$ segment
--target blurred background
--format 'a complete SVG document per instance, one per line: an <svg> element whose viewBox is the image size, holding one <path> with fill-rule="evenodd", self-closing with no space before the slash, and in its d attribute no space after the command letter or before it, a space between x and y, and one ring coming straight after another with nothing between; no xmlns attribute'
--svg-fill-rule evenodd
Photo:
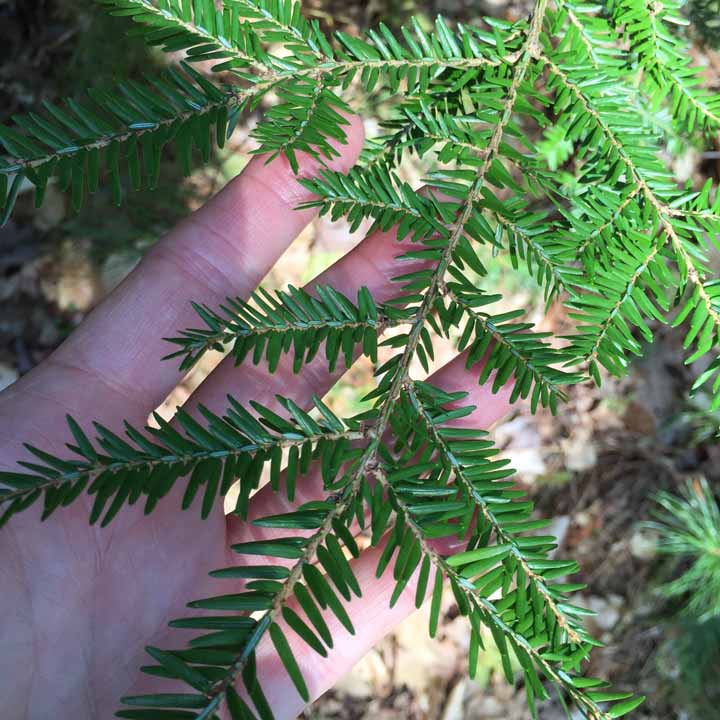
<svg viewBox="0 0 720 720"><path fill-rule="evenodd" d="M559 552L577 559L583 568L576 579L588 585L577 601L596 613L588 622L594 634L607 645L594 653L589 673L650 697L635 718L703 720L720 717L720 523L713 492L720 479L720 451L716 439L719 418L708 411L708 398L688 395L699 368L683 366L682 330L658 329L658 340L624 380L605 378L601 389L588 385L573 386L568 404L555 419L540 411L534 418L520 405L495 430L495 437L536 502L538 516L555 517L553 531L560 539ZM101 188L78 217L65 197L50 184L44 208L35 211L31 192L22 193L12 220L0 232L0 389L37 365L129 271L159 236L216 192L244 167L254 146L250 133L258 117L245 116L227 147L185 179L170 152L166 155L158 191L128 194L119 210ZM481 669L473 682L466 677L467 625L448 604L435 642L427 639L425 610L420 610L380 644L336 688L304 712L307 719L522 720L529 718L522 688L506 683L492 650L481 657ZM124 20L108 17L89 0L0 0L0 122L39 107L42 100L55 100L164 66L168 58L121 34ZM467 21L484 14L513 19L528 14L526 0L434 0L417 7L409 0L306 0L304 11L327 26L356 33L380 20L398 27L410 13ZM362 229L351 236L342 224L319 219L302 233L267 279L266 285L303 284L362 239ZM501 256L492 262L489 283L506 297L508 308L527 307L530 319L561 335L572 328L561 303L547 312L533 281ZM674 138L672 168L679 182L690 179L695 187L720 176L720 144L705 150L685 139ZM714 48L715 2L695 8L694 55L708 87L720 91L720 54ZM341 414L358 412L372 380L370 366L359 362L332 391L328 402ZM658 506L657 492L686 495L672 515L680 521L674 533L688 535L679 555L662 552L674 537L667 525L647 526ZM165 402L162 412L169 417L218 361L208 357ZM560 698L540 711L543 720L567 717ZM410 162L404 169L405 179L418 183L424 170ZM700 587L710 590L690 611L686 606ZM366 114L386 118L389 110L380 103ZM440 364L453 354L449 346L437 352ZM368 135L378 134L377 120L367 120ZM362 111L364 98L352 101Z"/></svg>

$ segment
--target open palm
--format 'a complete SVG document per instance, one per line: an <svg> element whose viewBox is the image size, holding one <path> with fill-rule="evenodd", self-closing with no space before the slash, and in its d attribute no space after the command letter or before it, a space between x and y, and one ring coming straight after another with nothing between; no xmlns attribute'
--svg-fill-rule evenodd
<svg viewBox="0 0 720 720"><path fill-rule="evenodd" d="M60 511L40 526L38 508L16 517L0 534L0 694L3 698L2 717L10 719L111 717L121 694L148 689L152 679L139 675L144 645L162 641L168 621L181 614L188 600L228 590L206 575L209 569L238 562L230 544L263 538L263 530L224 513L219 505L205 522L194 508L181 513L178 486L148 518L136 507L125 508L107 528L90 527L87 497ZM156 245L125 281L46 362L0 395L0 469L11 469L25 454L21 444L28 439L59 455L70 438L63 418L69 413L87 427L95 418L111 429L122 429L123 419L140 426L180 380L176 364L157 362L168 350L161 339L194 322L190 299L215 306L229 295L248 296L314 213L292 209L308 197L283 157L268 164L258 156L233 183ZM317 697L413 608L412 590L390 610L388 604L393 578L374 580L377 550L370 550L354 562L355 575L366 590L351 606L356 635L350 636L340 628L329 661L309 652L300 642L295 650L312 695ZM187 404L190 409L199 403L222 413L228 391L243 404L252 398L272 407L276 393L291 397L302 407L316 394L322 396L337 379L322 362L307 364L300 375L293 375L291 362L284 362L272 376L248 364L239 369L226 360L204 381ZM398 273L394 258L404 250L391 233L374 233L318 278L350 296L364 284L379 302L395 293L390 279ZM304 705L274 653L262 643L258 653L260 675L278 720L294 717ZM505 412L507 392L491 395L468 376L461 361L439 370L433 381L451 390L471 389L477 409L471 420L485 427ZM334 169L347 170L357 157L362 135L361 122L355 118ZM266 488L252 504L251 517L286 512L288 500ZM308 476L297 490L296 504L323 497L321 481ZM304 156L300 174L307 176L317 170L317 162ZM331 632L338 621L327 617Z"/></svg>

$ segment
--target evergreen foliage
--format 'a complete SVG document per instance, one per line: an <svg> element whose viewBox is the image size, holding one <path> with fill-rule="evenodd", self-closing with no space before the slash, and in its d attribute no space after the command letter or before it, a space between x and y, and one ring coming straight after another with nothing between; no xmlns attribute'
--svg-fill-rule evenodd
<svg viewBox="0 0 720 720"><path fill-rule="evenodd" d="M687 482L680 495L664 492L657 494L656 501L658 506L654 514L656 519L646 524L659 534L659 550L664 554L692 562L680 576L663 587L663 592L670 597L687 598L687 604L684 613L701 623L720 616L720 508L706 480L703 478Z"/></svg>
<svg viewBox="0 0 720 720"><path fill-rule="evenodd" d="M587 718L607 720L629 714L643 700L583 674L582 667L595 642L582 627L583 610L568 597L583 587L563 580L578 570L575 562L552 557L555 541L543 527L484 432L463 426L462 394L449 394L409 375L414 358L427 368L433 357L433 335L456 337L480 383L491 382L493 392L512 383L512 397L556 411L566 385L624 371L661 323L684 324L687 363L711 356L696 386L710 389L720 407L720 284L711 274L706 254L720 231L720 197L710 183L698 191L677 186L660 151L668 129L653 119L661 108L672 116L672 132L703 137L720 125L720 99L701 88L698 70L690 66L678 3L614 0L605 4L538 0L530 18L513 23L492 19L451 28L441 17L428 29L418 19L396 34L383 25L361 37L325 32L289 0L102 0L112 14L132 19L132 32L166 52L185 53L181 65L143 83L129 82L15 119L15 126L0 128L0 205L7 221L22 183L32 183L39 206L50 181L70 190L76 208L103 183L109 182L119 203L127 192L156 186L164 147L172 142L187 173L197 151L204 160L231 135L240 115L272 95L277 100L253 132L263 153L285 154L296 170L298 151L326 161L336 153L329 140L343 140L348 104L356 90L394 99L393 114L347 175L327 170L304 183L316 197L306 204L356 227L365 219L414 243L399 259L397 296L380 306L364 288L354 302L335 289L321 286L229 299L221 309L195 306L203 327L180 331L171 342L184 370L209 349L228 347L236 362L265 362L273 373L282 354L292 354L295 372L324 354L330 370L362 353L376 361L378 344L395 352L376 369L371 409L358 418L338 418L317 398L311 411L281 398L282 416L255 402L249 411L231 399L224 417L200 408L201 421L182 411L158 429L126 427L126 438L97 425L93 440L69 417L74 443L63 458L28 445L36 461L0 475L2 523L39 501L46 517L84 493L94 496L90 520L108 524L123 507L142 501L148 514L178 481L185 487L183 509L197 501L205 517L237 479L241 488L235 512L243 519L266 464L272 489L292 500L300 477L319 466L327 497L284 514L252 521L276 533L270 539L233 546L249 563L212 571L212 576L247 580L242 592L191 601L189 607L225 614L193 614L170 625L201 631L186 647L148 648L151 675L183 681L189 693L126 697L124 718L217 718L223 706L233 719L273 717L256 675L255 651L267 635L302 698L310 695L287 637L291 632L321 656L333 645L326 612L354 633L344 602L361 591L348 558L360 554L353 533L357 523L383 549L377 572L394 574L393 604L417 571L416 604L431 603L430 634L435 633L445 580L469 625L471 675L490 631L510 682L519 666L534 717L552 684ZM523 311L492 311L499 298L486 286L487 263L503 252L530 272L551 302L563 299L578 327L559 342L522 320ZM430 166L422 192L399 178L397 168L409 153ZM434 540L453 536L465 540L465 551L447 555ZM427 269L402 274L402 260L426 260ZM212 65L212 80L193 68L197 61Z"/></svg>
<svg viewBox="0 0 720 720"><path fill-rule="evenodd" d="M716 714L717 696L712 679L720 659L720 536L720 508L709 484L703 477L686 481L679 493L661 492L655 498L657 505L653 513L653 520L644 524L658 535L658 551L669 558L673 565L675 578L661 585L660 592L674 603L680 602L680 612L672 620L658 653L660 664L672 678L673 690L684 707L690 709L692 717L711 718Z"/></svg>

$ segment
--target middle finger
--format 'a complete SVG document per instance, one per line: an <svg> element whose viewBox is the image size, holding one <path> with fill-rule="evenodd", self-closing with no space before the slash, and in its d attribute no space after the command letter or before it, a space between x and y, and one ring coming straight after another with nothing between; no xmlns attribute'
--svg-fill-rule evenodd
<svg viewBox="0 0 720 720"><path fill-rule="evenodd" d="M465 427L487 428L505 415L509 408L509 399L512 392L512 385L506 385L495 394L491 392L493 373L484 385L477 384L478 365L468 370L465 365L466 359L465 355L460 355L441 368L429 378L429 382L450 392L460 390L469 391L468 397L461 401L461 405L473 405L477 408L461 422ZM294 502L290 503L284 493L275 492L267 485L257 493L250 504L248 521L231 514L227 516L227 535L229 544L266 539L269 531L251 524L252 519L289 512L303 503L324 499L326 495L319 472L311 473L297 487Z"/></svg>
<svg viewBox="0 0 720 720"><path fill-rule="evenodd" d="M283 355L275 372L269 375L264 359L257 367L247 360L240 369L236 366L233 355L226 357L193 394L189 408L201 403L215 412L222 412L227 406L226 395L230 394L243 405L252 400L271 407L276 406L275 395L290 397L301 407L307 406L313 395L323 396L346 370L341 361L333 373L328 372L328 362L321 351L312 361L304 365L299 375L293 372L293 354ZM375 232L312 281L306 289L311 290L317 283L338 289L353 301L361 286L366 286L377 303L381 303L398 294L399 284L391 280L394 276L428 267L427 261L398 261L398 256L417 246L408 240L397 242L396 231Z"/></svg>

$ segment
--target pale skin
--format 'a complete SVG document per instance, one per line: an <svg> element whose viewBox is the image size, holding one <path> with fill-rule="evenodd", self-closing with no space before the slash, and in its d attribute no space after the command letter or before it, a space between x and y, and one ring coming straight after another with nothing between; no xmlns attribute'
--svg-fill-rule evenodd
<svg viewBox="0 0 720 720"><path fill-rule="evenodd" d="M238 591L240 581L209 579L207 571L243 561L228 549L232 543L263 538L265 531L224 513L219 502L209 520L201 521L198 507L180 511L181 483L147 518L139 507L126 508L106 529L88 525L90 503L85 496L40 525L40 504L13 519L0 533L0 714L8 720L112 718L122 694L173 689L137 672L141 665L152 663L142 649L148 644L177 648L185 640L180 630L167 632L167 621L188 615L188 600ZM223 191L162 239L115 291L93 311L69 339L43 363L0 395L0 469L13 470L16 461L28 457L21 444L27 441L62 456L71 437L63 418L69 413L90 432L93 419L121 433L124 419L139 427L181 379L175 362L159 362L171 347L161 339L198 324L190 300L216 306L228 295L248 296L314 214L293 209L310 196L295 180L285 157L267 163L258 156ZM375 580L376 551L368 550L353 565L364 594L347 608L357 632L350 636L332 615L325 617L336 642L325 660L288 633L312 697L320 696L415 607L412 586L391 611L387 605L394 584L390 573ZM201 403L222 414L228 392L244 404L252 398L273 407L278 393L307 406L313 394L324 395L339 375L329 375L321 357L294 377L289 356L273 376L247 362L239 369L226 359L196 390L187 407ZM380 302L398 291L389 279L399 271L395 257L403 251L392 233L374 233L317 279L353 297L364 284ZM505 413L509 392L492 395L487 386L477 387L477 370L466 371L460 359L439 370L431 381L448 390L467 389L477 410L463 423L485 428ZM305 706L267 641L259 649L259 675L278 720L294 718ZM356 160L362 141L362 122L353 117L340 157L330 163L334 169L347 170ZM287 512L288 499L265 489L253 500L251 517ZM300 482L296 504L323 497L320 479L309 475ZM300 173L306 177L317 171L318 162L303 156Z"/></svg>

